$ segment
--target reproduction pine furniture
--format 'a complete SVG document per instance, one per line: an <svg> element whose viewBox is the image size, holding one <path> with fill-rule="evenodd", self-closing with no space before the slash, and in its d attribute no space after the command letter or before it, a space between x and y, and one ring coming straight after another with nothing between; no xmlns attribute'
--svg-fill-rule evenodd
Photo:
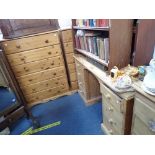
<svg viewBox="0 0 155 155"><path fill-rule="evenodd" d="M73 39L72 29L64 29L60 31L61 35L62 45L64 53L64 57L66 61L66 67L68 75L69 83L70 86L70 90L76 90L78 89L78 85L76 73L75 61L73 56L74 54Z"/></svg>
<svg viewBox="0 0 155 155"><path fill-rule="evenodd" d="M136 92L135 94L134 103L133 117L132 126L132 134L135 135L155 135L155 97L144 92L142 88L141 89L142 83L141 81L137 81L139 82L135 82L133 86Z"/></svg>
<svg viewBox="0 0 155 155"><path fill-rule="evenodd" d="M33 105L39 103L44 102L55 97L63 94L69 90L68 86L68 82L62 52L59 35L58 31L48 31L50 32L40 33L19 38L15 38L10 40L1 41L1 45L9 62L14 74L28 104Z"/></svg>
<svg viewBox="0 0 155 155"><path fill-rule="evenodd" d="M78 54L74 55L76 61L77 73L79 85L79 93L84 100L87 105L89 105L98 101L102 98L103 118L103 122L101 125L102 128L105 134L114 134L116 135L121 134L130 134L131 131L132 117L133 106L134 100L133 101L134 96L134 92L119 93L114 91L111 84L109 84L108 80L109 78L108 73L98 68L87 60L87 59Z"/></svg>

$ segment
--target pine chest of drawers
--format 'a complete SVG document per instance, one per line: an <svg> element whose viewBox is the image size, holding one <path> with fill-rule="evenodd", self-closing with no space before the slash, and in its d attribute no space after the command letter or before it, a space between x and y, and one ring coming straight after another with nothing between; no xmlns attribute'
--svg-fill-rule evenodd
<svg viewBox="0 0 155 155"><path fill-rule="evenodd" d="M105 85L101 83L100 82L100 87L102 95L102 104L103 122L102 127L104 131L106 134L119 135L126 134L130 134L131 130L132 119L133 101L133 97L129 98L128 99L122 96L120 96L113 91Z"/></svg>
<svg viewBox="0 0 155 155"><path fill-rule="evenodd" d="M155 97L144 92L142 88L141 87L142 82L140 81L139 81L135 83L133 87L135 88L136 92L134 102L133 118L132 125L132 134L137 135L155 135Z"/></svg>
<svg viewBox="0 0 155 155"><path fill-rule="evenodd" d="M68 83L64 61L62 53L58 31L52 31L50 32L37 34L15 39L2 42L1 45L4 50L15 76L26 99L29 104L33 104L42 102L51 98L62 94L69 90Z"/></svg>
<svg viewBox="0 0 155 155"><path fill-rule="evenodd" d="M73 41L72 30L70 29L64 29L66 30L62 30L61 33L62 42L64 53L65 58L66 62L66 63L68 74L70 85L70 89L73 90L77 90L78 88L78 86L76 74L76 70L74 56L73 58L74 54Z"/></svg>

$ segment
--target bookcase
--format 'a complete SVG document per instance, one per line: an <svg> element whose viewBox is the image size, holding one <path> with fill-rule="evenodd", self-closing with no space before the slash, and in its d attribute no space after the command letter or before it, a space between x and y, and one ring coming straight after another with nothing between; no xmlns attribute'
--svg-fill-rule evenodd
<svg viewBox="0 0 155 155"><path fill-rule="evenodd" d="M132 65L136 66L143 65L148 65L153 56L153 54L155 46L155 20L153 19L139 19L135 21L135 31L134 35L135 35L133 42L132 57Z"/></svg>
<svg viewBox="0 0 155 155"><path fill-rule="evenodd" d="M130 63L131 52L131 48L133 29L133 20L131 19L79 19L73 19L72 22L72 26L74 42L74 46L75 52L76 54L80 54L92 61L101 66L105 69L109 71L115 66L116 66L120 69L126 66ZM89 45L93 42L88 40L90 39L88 38L92 38L96 40L94 44L95 47L90 48ZM103 56L102 58L103 54L98 51L103 51L104 47L104 59ZM98 43L101 38L102 42L102 43L98 44ZM83 36L83 44L81 40L80 40ZM104 46L102 49L101 46L102 45ZM99 47L100 44L100 49Z"/></svg>

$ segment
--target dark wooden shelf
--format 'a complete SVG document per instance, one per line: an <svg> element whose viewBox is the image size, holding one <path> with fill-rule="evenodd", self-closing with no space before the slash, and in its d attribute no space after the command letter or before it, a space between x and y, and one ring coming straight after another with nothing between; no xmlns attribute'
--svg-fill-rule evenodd
<svg viewBox="0 0 155 155"><path fill-rule="evenodd" d="M105 31L109 31L109 27L85 27L73 26L73 29L82 30L96 30Z"/></svg>
<svg viewBox="0 0 155 155"><path fill-rule="evenodd" d="M108 63L106 62L104 62L106 61L99 58L99 57L89 52L88 52L85 50L75 48L75 50L79 52L80 53L81 53L90 58L105 66L108 67Z"/></svg>

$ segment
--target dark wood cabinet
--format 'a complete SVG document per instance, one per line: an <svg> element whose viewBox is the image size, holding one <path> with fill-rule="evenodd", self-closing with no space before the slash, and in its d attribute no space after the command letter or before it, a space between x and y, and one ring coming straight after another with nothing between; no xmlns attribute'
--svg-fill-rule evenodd
<svg viewBox="0 0 155 155"><path fill-rule="evenodd" d="M145 65L149 64L149 63L152 58L155 45L155 20L147 19L139 19L141 20L137 20L136 31L134 46L133 57L133 62L132 62L134 66Z"/></svg>
<svg viewBox="0 0 155 155"><path fill-rule="evenodd" d="M1 19L0 22L0 27L4 38L7 39L15 38L27 35L39 33L48 31L57 30L59 27L58 20L56 19Z"/></svg>

